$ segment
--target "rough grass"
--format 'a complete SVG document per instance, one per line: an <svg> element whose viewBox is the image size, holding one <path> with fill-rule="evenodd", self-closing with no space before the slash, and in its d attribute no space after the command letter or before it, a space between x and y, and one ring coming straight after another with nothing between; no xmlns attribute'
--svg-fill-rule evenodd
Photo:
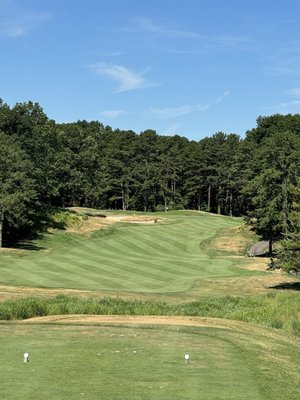
<svg viewBox="0 0 300 400"><path fill-rule="evenodd" d="M60 295L53 298L42 298L32 297L15 300L8 300L0 303L0 320L26 319L40 316L78 314L103 315L142 315L151 316L155 315L176 316L213 317L242 321L285 330L289 334L300 335L300 295L296 293L272 293L268 295L260 296L236 297L228 296L216 298L209 298L189 303L177 304L169 304L164 302L146 301L133 301L114 298L83 298Z"/></svg>
<svg viewBox="0 0 300 400"><path fill-rule="evenodd" d="M13 400L68 399L107 399L111 400L124 399L138 400L143 399L183 399L230 400L234 399L265 400L299 399L299 363L300 349L298 341L290 341L283 337L268 330L250 330L246 327L228 324L226 328L165 326L146 325L140 326L132 324L115 326L79 323L62 325L2 324L0 329L1 357L0 369L1 381L1 398ZM23 351L28 351L30 355L30 363L23 363ZM183 360L185 351L190 354L190 364L186 365Z"/></svg>

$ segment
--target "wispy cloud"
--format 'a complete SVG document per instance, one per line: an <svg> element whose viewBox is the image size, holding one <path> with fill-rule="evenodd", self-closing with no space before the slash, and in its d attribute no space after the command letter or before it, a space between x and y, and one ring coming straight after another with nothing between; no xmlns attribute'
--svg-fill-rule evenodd
<svg viewBox="0 0 300 400"><path fill-rule="evenodd" d="M141 72L136 72L127 68L123 66L105 63L98 63L90 66L91 69L96 73L100 75L106 76L118 82L118 86L115 91L117 93L145 88L148 87L158 86L158 83L148 81L144 75L150 71L149 67Z"/></svg>
<svg viewBox="0 0 300 400"><path fill-rule="evenodd" d="M226 97L230 94L230 91L228 90L226 91L211 103L210 103L211 105L219 103Z"/></svg>
<svg viewBox="0 0 300 400"><path fill-rule="evenodd" d="M288 113L299 113L300 111L300 87L294 87L288 89L284 91L284 95L291 97L291 96L295 98L294 99L289 101L283 101L279 103L271 105L272 106L260 106L259 108L262 110L272 112L280 112L285 114Z"/></svg>
<svg viewBox="0 0 300 400"><path fill-rule="evenodd" d="M129 112L124 110L107 110L100 112L100 116L106 119L114 119L119 117L122 116L129 114Z"/></svg>
<svg viewBox="0 0 300 400"><path fill-rule="evenodd" d="M177 107L169 108L149 108L146 112L156 116L157 117L166 119L179 117L185 115L196 112L202 112L206 111L216 104L220 103L223 99L229 95L230 91L225 91L224 93L214 100L210 102L203 105L199 104L191 105L189 104Z"/></svg>
<svg viewBox="0 0 300 400"><path fill-rule="evenodd" d="M290 95L296 96L300 96L300 87L293 87L295 88L291 88L285 91L285 94Z"/></svg>
<svg viewBox="0 0 300 400"><path fill-rule="evenodd" d="M171 26L169 22L161 21L158 23L152 19L139 17L140 18L135 19L130 28L126 27L125 31L130 32L137 33L143 38L147 33L154 41L153 46L163 52L174 54L202 54L208 51L214 51L220 48L245 47L248 49L253 46L254 41L250 38L242 35L214 35L187 29L183 29ZM157 39L166 39L162 45L160 40ZM149 45L149 41L145 42Z"/></svg>
<svg viewBox="0 0 300 400"><path fill-rule="evenodd" d="M103 57L117 57L125 54L125 52L123 51L110 51L106 52L97 52L97 55Z"/></svg>
<svg viewBox="0 0 300 400"><path fill-rule="evenodd" d="M260 109L263 110L272 112L291 113L295 113L295 112L299 113L300 111L300 100L294 100L287 102L283 102L270 106L260 106Z"/></svg>
<svg viewBox="0 0 300 400"><path fill-rule="evenodd" d="M280 76L278 77L285 76L298 76L300 75L300 71L298 67L296 66L290 65L292 66L273 66L269 68L266 69L267 74L271 76Z"/></svg>
<svg viewBox="0 0 300 400"><path fill-rule="evenodd" d="M201 36L195 32L176 29L172 29L168 27L156 24L151 19L145 18L138 18L136 25L138 29L146 32L150 32L161 35L161 36L165 36L178 38L179 37L194 38L198 38Z"/></svg>
<svg viewBox="0 0 300 400"><path fill-rule="evenodd" d="M175 123L173 124L166 129L167 130L162 133L162 134L168 136L173 136L177 134L178 134L178 132L180 125Z"/></svg>
<svg viewBox="0 0 300 400"><path fill-rule="evenodd" d="M17 38L25 35L37 28L45 22L51 19L50 13L39 13L27 11L22 11L18 9L10 9L2 10L0 17L0 35L9 37L13 37Z"/></svg>
<svg viewBox="0 0 300 400"><path fill-rule="evenodd" d="M159 118L167 118L165 119L177 117L192 113L192 112L196 111L195 106L191 105L184 105L182 106L170 108L150 108L145 112L151 114Z"/></svg>

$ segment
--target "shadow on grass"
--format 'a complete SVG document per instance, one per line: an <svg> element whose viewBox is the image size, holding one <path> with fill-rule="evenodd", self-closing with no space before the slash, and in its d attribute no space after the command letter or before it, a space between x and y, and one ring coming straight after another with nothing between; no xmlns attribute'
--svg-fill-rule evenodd
<svg viewBox="0 0 300 400"><path fill-rule="evenodd" d="M31 242L27 241L23 241L18 243L13 246L16 249L18 249L32 251L39 251L47 249L45 248L47 247L39 246Z"/></svg>
<svg viewBox="0 0 300 400"><path fill-rule="evenodd" d="M284 290L289 290L300 291L300 281L298 282L285 282L272 286L268 287L271 289Z"/></svg>

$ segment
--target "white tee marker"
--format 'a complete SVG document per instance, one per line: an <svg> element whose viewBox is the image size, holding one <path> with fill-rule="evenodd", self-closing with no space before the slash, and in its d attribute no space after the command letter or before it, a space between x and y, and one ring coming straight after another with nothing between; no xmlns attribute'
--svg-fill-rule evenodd
<svg viewBox="0 0 300 400"><path fill-rule="evenodd" d="M25 352L23 358L24 356L24 361L25 363L29 362L29 353L27 352Z"/></svg>
<svg viewBox="0 0 300 400"><path fill-rule="evenodd" d="M190 356L188 353L185 353L184 357L186 365L187 364L189 364Z"/></svg>

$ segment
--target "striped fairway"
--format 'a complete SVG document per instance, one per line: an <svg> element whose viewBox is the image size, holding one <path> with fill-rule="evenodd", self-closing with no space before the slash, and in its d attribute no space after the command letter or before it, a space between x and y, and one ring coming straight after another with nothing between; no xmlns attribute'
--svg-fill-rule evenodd
<svg viewBox="0 0 300 400"><path fill-rule="evenodd" d="M208 239L213 237L223 228L236 226L241 224L241 220L201 213L193 214L172 214L167 217L164 223L146 224L119 223L105 230L95 232L90 235L77 235L59 231L48 236L35 244L43 250L0 254L0 279L2 284L55 288L71 288L97 290L109 290L139 292L171 292L184 291L191 287L196 279L203 278L238 276L247 272L235 266L236 259L227 257L221 258L219 254L214 258L204 250L203 243Z"/></svg>

